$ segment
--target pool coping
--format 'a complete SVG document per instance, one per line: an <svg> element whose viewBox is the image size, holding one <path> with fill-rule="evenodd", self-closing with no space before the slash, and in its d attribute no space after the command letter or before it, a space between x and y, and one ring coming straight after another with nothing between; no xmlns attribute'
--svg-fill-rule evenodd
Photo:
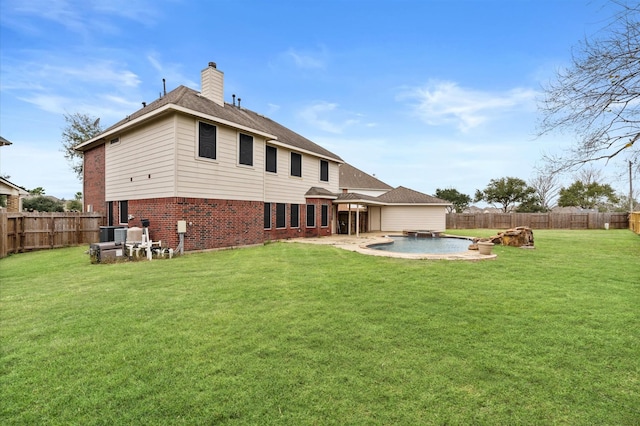
<svg viewBox="0 0 640 426"><path fill-rule="evenodd" d="M360 234L360 236L334 235L322 237L300 238L285 241L289 242L330 245L342 249L367 255L385 257L421 260L456 260L477 261L494 259L498 256L493 253L489 255L482 255L476 250L469 250L462 252L443 254L415 253L399 253L373 249L368 246L376 244L388 243L392 241L387 235L394 235L394 233L370 233L366 234ZM443 233L442 236L447 237L469 239L474 238L455 235L449 235Z"/></svg>

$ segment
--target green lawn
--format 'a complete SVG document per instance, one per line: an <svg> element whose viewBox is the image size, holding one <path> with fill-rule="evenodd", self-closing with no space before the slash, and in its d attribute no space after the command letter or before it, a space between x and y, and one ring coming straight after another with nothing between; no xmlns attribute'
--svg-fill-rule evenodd
<svg viewBox="0 0 640 426"><path fill-rule="evenodd" d="M627 230L594 231L535 231L536 250L495 247L498 258L492 261L420 261L367 256L326 246L280 243L243 249L194 254L172 259L92 266L83 247L14 255L0 261L0 424L75 425L247 424L335 425L352 424L497 424L640 425L640 237ZM492 230L458 231L460 234L490 236Z"/></svg>

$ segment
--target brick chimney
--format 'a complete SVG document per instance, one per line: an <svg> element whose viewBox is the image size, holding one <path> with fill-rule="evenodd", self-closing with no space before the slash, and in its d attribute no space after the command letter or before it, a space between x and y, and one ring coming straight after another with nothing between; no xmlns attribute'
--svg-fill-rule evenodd
<svg viewBox="0 0 640 426"><path fill-rule="evenodd" d="M221 106L224 106L224 74L216 68L216 62L209 62L208 67L201 71L201 95L206 98L211 100Z"/></svg>

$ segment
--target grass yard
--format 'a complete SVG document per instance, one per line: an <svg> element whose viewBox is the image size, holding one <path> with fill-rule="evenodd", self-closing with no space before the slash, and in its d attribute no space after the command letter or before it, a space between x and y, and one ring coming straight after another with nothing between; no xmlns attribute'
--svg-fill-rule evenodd
<svg viewBox="0 0 640 426"><path fill-rule="evenodd" d="M480 262L407 260L367 256L327 246L281 243L243 249L194 254L168 260L92 266L84 247L20 254L0 260L0 424L116 425L235 424L341 425L346 424L494 424L640 425L640 237L627 230L577 231L535 231L535 251L496 246L497 260ZM490 236L493 230L458 231L460 234Z"/></svg>

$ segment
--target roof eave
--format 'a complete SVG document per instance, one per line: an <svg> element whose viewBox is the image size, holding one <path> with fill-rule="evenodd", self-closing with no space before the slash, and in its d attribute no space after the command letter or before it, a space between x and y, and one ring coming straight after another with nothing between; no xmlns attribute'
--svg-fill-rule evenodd
<svg viewBox="0 0 640 426"><path fill-rule="evenodd" d="M340 200L336 200L335 199L334 204L355 204L364 205L381 206L385 206L389 204L387 203L381 202L363 199L350 199L348 200L342 199Z"/></svg>
<svg viewBox="0 0 640 426"><path fill-rule="evenodd" d="M155 118L168 112L173 111L201 118L254 134L265 137L266 139L277 140L277 136L255 129L225 120L215 116L203 113L171 103L169 103L148 113L134 119L126 122L119 126L104 132L97 136L74 147L75 151L85 151L97 145L103 144L108 137L119 133L129 128L151 119Z"/></svg>
<svg viewBox="0 0 640 426"><path fill-rule="evenodd" d="M387 205L402 206L438 206L443 207L450 206L453 204L449 203L420 203L400 202L388 202L384 203Z"/></svg>
<svg viewBox="0 0 640 426"><path fill-rule="evenodd" d="M334 200L338 197L334 196L324 195L305 195L305 198L320 199L327 199Z"/></svg>

